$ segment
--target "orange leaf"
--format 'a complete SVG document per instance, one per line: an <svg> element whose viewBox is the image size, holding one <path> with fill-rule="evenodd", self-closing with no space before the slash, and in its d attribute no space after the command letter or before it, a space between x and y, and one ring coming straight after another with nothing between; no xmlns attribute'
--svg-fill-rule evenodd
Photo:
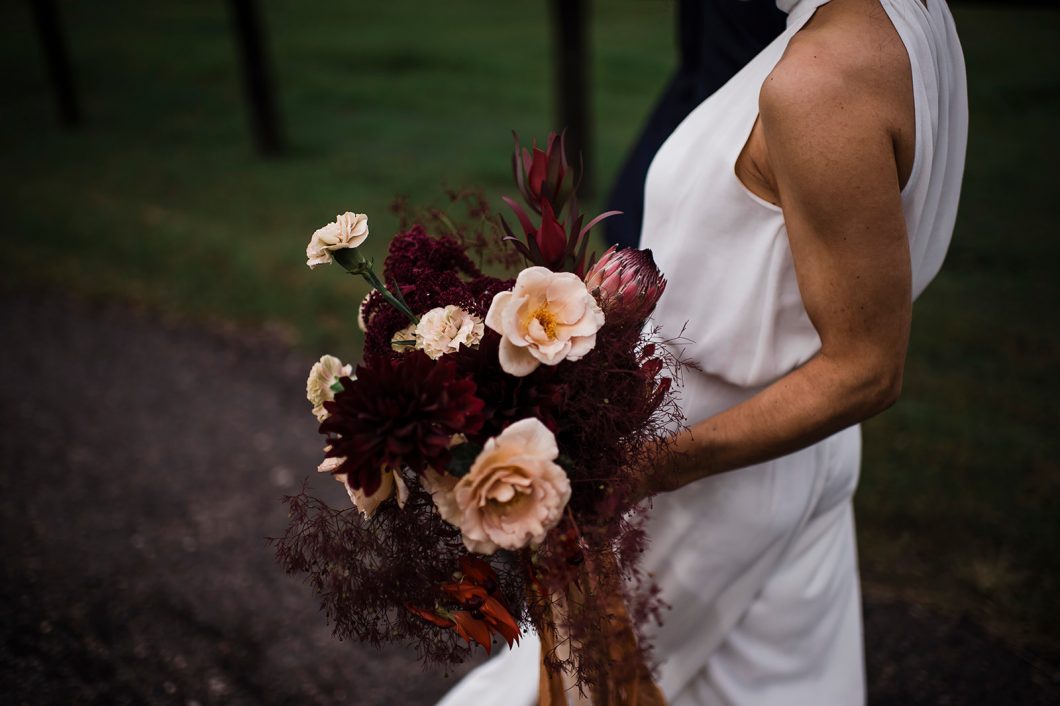
<svg viewBox="0 0 1060 706"><path fill-rule="evenodd" d="M472 583L478 585L483 585L488 581L496 582L497 578L496 574L492 567L486 562L466 554L459 559L461 570L465 578Z"/></svg>
<svg viewBox="0 0 1060 706"><path fill-rule="evenodd" d="M511 647L513 642L519 642L519 632L518 625L505 606L491 596L485 599L481 611L487 618L491 628L495 630Z"/></svg>
<svg viewBox="0 0 1060 706"><path fill-rule="evenodd" d="M425 620L441 627L448 628L454 625L453 621L438 615L430 611L416 607L410 604L406 604L406 608L412 613Z"/></svg>
<svg viewBox="0 0 1060 706"><path fill-rule="evenodd" d="M492 641L490 629L483 621L477 620L471 616L469 612L465 611L458 611L453 613L455 624L454 628L469 644L472 640L483 646L488 654L491 654L492 646Z"/></svg>

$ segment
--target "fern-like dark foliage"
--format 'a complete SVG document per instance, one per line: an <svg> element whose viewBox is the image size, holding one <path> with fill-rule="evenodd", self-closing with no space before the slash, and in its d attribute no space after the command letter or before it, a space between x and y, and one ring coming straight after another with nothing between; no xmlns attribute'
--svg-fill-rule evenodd
<svg viewBox="0 0 1060 706"><path fill-rule="evenodd" d="M291 518L286 533L273 541L278 560L288 573L305 574L321 600L321 607L339 639L354 639L377 646L389 643L411 645L425 665L447 666L468 659L472 648L453 632L428 623L407 609L407 604L432 609L446 600L441 588L459 569L459 558L467 554L457 529L440 519L430 495L414 485L404 509L385 502L371 519L366 519L353 508L335 509L304 491L285 499ZM517 621L526 622L524 573L512 557L500 554L487 558L498 575L497 595Z"/></svg>

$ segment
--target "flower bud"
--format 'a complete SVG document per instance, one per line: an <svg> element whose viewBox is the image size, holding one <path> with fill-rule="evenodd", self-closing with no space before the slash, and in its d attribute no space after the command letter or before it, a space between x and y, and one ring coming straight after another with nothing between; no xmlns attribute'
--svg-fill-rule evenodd
<svg viewBox="0 0 1060 706"><path fill-rule="evenodd" d="M551 132L548 136L543 150L534 142L531 149L522 148L515 134L515 150L513 156L513 172L521 194L528 206L540 213L542 203L549 203L554 213L559 213L574 189L574 175L566 157L564 136Z"/></svg>
<svg viewBox="0 0 1060 706"><path fill-rule="evenodd" d="M640 325L650 316L665 288L666 281L655 264L650 250L627 248L622 249L612 246L588 272L585 279L587 288L595 295L609 322L617 322Z"/></svg>

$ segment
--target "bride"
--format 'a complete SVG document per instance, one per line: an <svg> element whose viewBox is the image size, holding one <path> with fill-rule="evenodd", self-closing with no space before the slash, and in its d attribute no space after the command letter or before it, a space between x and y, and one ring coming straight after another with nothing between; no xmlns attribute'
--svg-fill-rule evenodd
<svg viewBox="0 0 1060 706"><path fill-rule="evenodd" d="M702 369L685 373L680 400L690 426L671 441L680 454L673 466L648 471L644 494L656 493L643 567L652 572L671 608L653 638L661 688L671 705L848 706L865 700L861 615L852 505L860 465L860 422L890 406L899 396L913 302L939 270L953 230L965 155L967 106L963 58L950 13L942 0L777 0L788 16L787 29L736 76L689 115L658 152L648 173L641 247L650 247L670 283L654 315L665 336L688 338L682 353ZM537 698L539 643L530 635L521 646L473 671L443 699L439 706L530 705Z"/></svg>

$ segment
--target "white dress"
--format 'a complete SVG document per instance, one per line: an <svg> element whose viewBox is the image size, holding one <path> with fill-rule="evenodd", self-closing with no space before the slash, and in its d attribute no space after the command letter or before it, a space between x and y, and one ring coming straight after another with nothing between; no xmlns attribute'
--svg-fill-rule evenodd
<svg viewBox="0 0 1060 706"><path fill-rule="evenodd" d="M860 463L860 429L854 426L808 448L774 461L705 479L655 499L644 568L653 572L671 609L654 637L662 690L671 706L849 706L865 700L860 599L852 507ZM757 118L759 89L794 35L826 0L778 0L778 6L789 13L787 30L685 120L658 152L648 173L641 247L650 247L670 284L654 315L666 334L690 339L683 355L701 364L703 372L687 372L680 390L682 408L693 423L733 406L807 361L820 349L820 340L804 309L796 281L782 211L749 192L734 174L735 162ZM916 123L914 164L902 197L910 244L914 297L920 294L941 267L955 222L967 137L967 101L963 58L951 15L943 0L880 0L908 51L912 70ZM537 696L539 645L532 634L517 648L472 671L438 706L530 706Z"/></svg>

